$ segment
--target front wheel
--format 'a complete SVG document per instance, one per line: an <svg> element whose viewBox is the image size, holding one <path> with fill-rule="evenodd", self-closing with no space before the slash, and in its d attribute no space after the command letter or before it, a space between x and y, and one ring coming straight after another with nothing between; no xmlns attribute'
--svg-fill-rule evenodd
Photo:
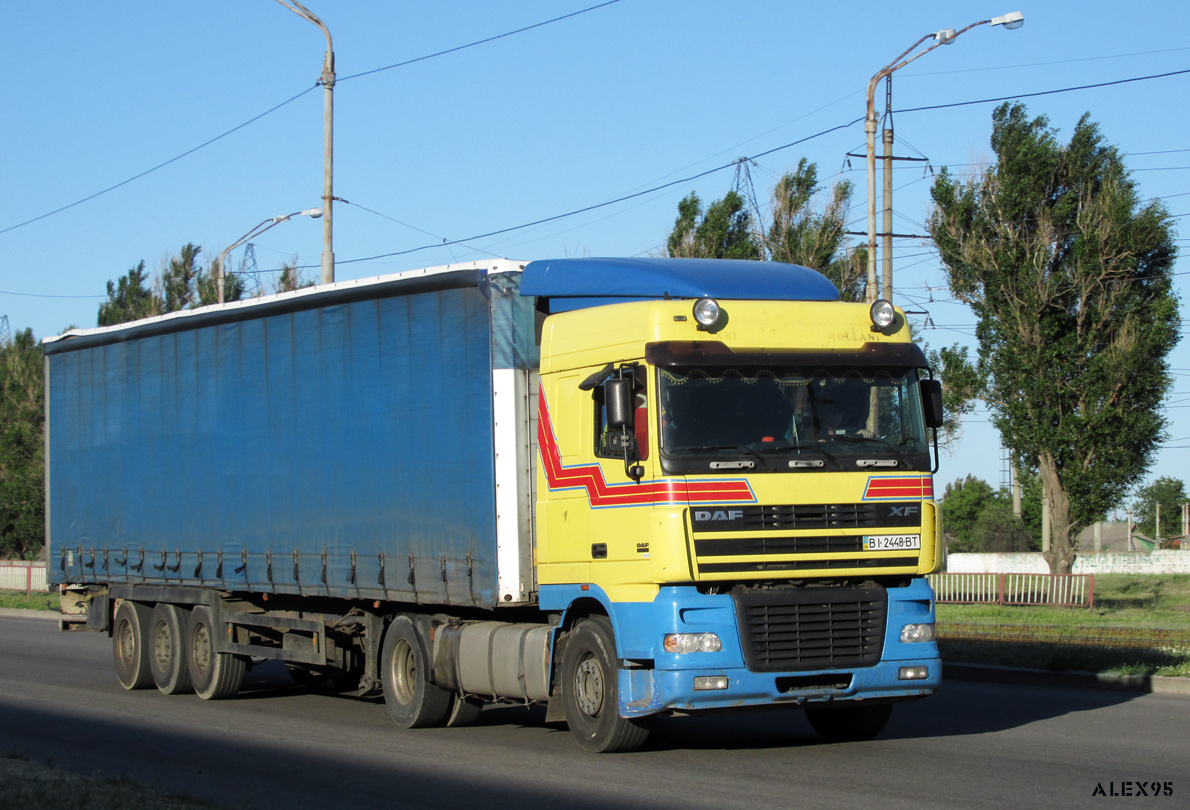
<svg viewBox="0 0 1190 810"><path fill-rule="evenodd" d="M579 622L571 633L564 650L562 668L562 697L568 726L582 748L595 753L613 753L637 750L646 740L650 731L639 721L620 716L618 704L618 660L611 623L605 616L595 616Z"/></svg>
<svg viewBox="0 0 1190 810"><path fill-rule="evenodd" d="M806 708L806 716L813 728L826 740L832 742L860 741L872 739L883 730L890 718L894 704L887 703L878 705L823 708Z"/></svg>

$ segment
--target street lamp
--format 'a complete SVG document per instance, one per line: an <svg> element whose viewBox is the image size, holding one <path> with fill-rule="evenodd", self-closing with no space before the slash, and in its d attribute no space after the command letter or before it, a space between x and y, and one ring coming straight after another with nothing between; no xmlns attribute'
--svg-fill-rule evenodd
<svg viewBox="0 0 1190 810"><path fill-rule="evenodd" d="M870 303L876 300L876 207L875 184L875 135L877 127L874 99L875 89L880 80L941 45L952 43L954 39L972 28L985 24L1000 25L1009 30L1020 28L1025 21L1020 11L1007 14L974 23L960 30L944 29L924 36L872 77L868 86L865 125L867 149L868 225L868 267L866 291L866 300ZM893 132L889 127L882 132L884 151L884 200L883 223L884 250L881 298L892 301L892 178L891 171ZM934 45L907 59L903 58L931 37L936 41Z"/></svg>
<svg viewBox="0 0 1190 810"><path fill-rule="evenodd" d="M274 217L264 220L221 252L217 263L216 276L217 304L224 303L225 262L228 255L231 251L273 227L296 216L309 216L313 218L319 218L325 213L319 208L312 208L287 215Z"/></svg>
<svg viewBox="0 0 1190 810"><path fill-rule="evenodd" d="M323 250L321 258L321 283L329 284L334 282L334 260L332 230L333 183L333 90L335 82L335 74L333 48L331 36L327 27L321 20L297 0L292 0L293 6L283 0L276 1L304 19L318 26L326 37L327 49L320 81L324 89L324 139Z"/></svg>

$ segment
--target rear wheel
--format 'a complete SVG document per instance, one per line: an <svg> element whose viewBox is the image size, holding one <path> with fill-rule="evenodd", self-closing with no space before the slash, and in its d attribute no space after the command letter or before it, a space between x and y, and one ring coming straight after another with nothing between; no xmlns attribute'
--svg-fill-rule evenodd
<svg viewBox="0 0 1190 810"><path fill-rule="evenodd" d="M409 618L400 615L390 625L385 634L381 660L381 675L386 706L395 722L402 728L416 728L442 725L450 713L452 695L430 682L430 661L420 635Z"/></svg>
<svg viewBox="0 0 1190 810"><path fill-rule="evenodd" d="M215 651L216 632L210 607L199 605L192 610L188 625L187 638L187 653L190 676L196 693L203 699L224 699L236 695L242 685L247 660L241 656Z"/></svg>
<svg viewBox="0 0 1190 810"><path fill-rule="evenodd" d="M149 688L154 682L150 659L150 645L149 640L152 610L146 605L124 600L116 607L113 626L113 650L115 667L120 684L128 690Z"/></svg>
<svg viewBox="0 0 1190 810"><path fill-rule="evenodd" d="M187 660L186 630L189 616L188 611L175 605L160 603L152 610L149 639L152 645L150 661L153 680L162 693L171 695L185 693L193 691Z"/></svg>
<svg viewBox="0 0 1190 810"><path fill-rule="evenodd" d="M865 706L838 707L826 708L806 708L806 715L813 728L826 740L832 742L859 741L871 739L883 730L890 718L893 708L893 703Z"/></svg>
<svg viewBox="0 0 1190 810"><path fill-rule="evenodd" d="M568 726L583 749L598 753L610 753L636 750L646 741L649 731L639 720L620 717L618 703L618 662L611 623L605 616L595 616L578 623L567 641L562 666L562 694Z"/></svg>

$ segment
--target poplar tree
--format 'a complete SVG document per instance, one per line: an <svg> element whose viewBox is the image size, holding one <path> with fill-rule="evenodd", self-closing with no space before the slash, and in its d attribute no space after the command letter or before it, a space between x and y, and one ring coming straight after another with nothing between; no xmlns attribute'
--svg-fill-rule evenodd
<svg viewBox="0 0 1190 810"><path fill-rule="evenodd" d="M935 205L929 224L953 295L970 306L977 319L978 356L972 369L960 369L991 410L993 422L1011 453L1041 474L1043 507L1049 511L1053 541L1045 556L1053 574L1068 574L1073 566L1078 532L1117 505L1144 473L1165 436L1161 405L1172 386L1167 357L1179 338L1179 316L1170 276L1176 253L1169 214L1159 200L1143 204L1116 147L1105 143L1097 125L1084 114L1065 145L1044 116L1030 119L1022 103L1003 104L993 113L993 164L966 182L943 171L931 189ZM951 354L952 365L961 366L962 357Z"/></svg>

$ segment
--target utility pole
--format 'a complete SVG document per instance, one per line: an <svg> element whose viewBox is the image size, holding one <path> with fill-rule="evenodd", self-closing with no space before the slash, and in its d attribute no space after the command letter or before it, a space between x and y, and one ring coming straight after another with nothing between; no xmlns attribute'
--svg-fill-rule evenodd
<svg viewBox="0 0 1190 810"><path fill-rule="evenodd" d="M884 176L884 242L883 289L877 294L876 219L875 181L876 167L875 140L878 124L875 109L874 94L880 80L891 77L892 73L943 44L949 44L960 35L974 27L987 24L1013 30L1023 26L1023 15L1019 12L1012 13L974 23L960 30L944 29L924 36L873 76L868 84L865 122L868 201L868 256L866 300L870 304L880 297L892 301L892 265L891 250L892 228L892 179L891 174L893 133L890 125L882 132ZM928 39L935 39L935 44L910 58L904 58ZM886 92L887 113L891 115L891 82Z"/></svg>

